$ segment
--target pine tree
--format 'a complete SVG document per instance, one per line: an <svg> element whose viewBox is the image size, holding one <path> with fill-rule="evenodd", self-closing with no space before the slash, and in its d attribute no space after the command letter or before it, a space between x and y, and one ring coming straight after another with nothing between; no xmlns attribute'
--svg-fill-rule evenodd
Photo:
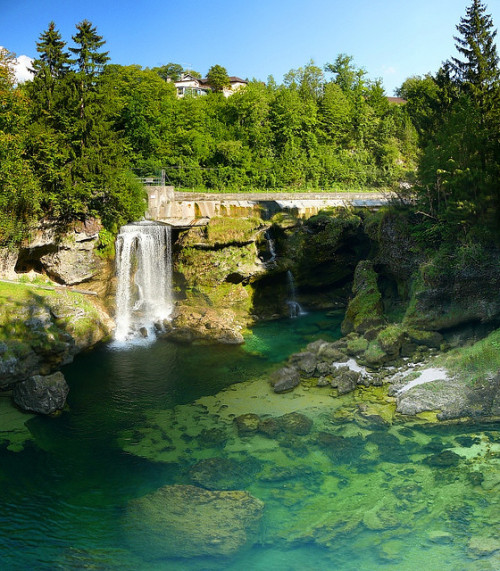
<svg viewBox="0 0 500 571"><path fill-rule="evenodd" d="M497 90L500 77L500 71L498 66L499 60L495 44L496 30L492 30L493 24L491 16L486 13L486 6L479 0L473 0L471 6L467 9L465 17L461 18L460 24L456 26L461 36L454 36L457 51L464 56L464 60L454 57L447 63L454 78L462 90L470 94L479 105L491 107L492 103L492 97Z"/></svg>
<svg viewBox="0 0 500 571"><path fill-rule="evenodd" d="M79 95L79 113L82 120L85 116L86 106L94 99L93 95L97 90L97 79L102 72L106 63L109 59L108 52L100 52L99 50L105 43L102 36L98 35L95 27L87 20L83 20L76 27L78 33L72 37L77 47L68 49L76 56L72 63L76 65L77 84L77 88Z"/></svg>
<svg viewBox="0 0 500 571"><path fill-rule="evenodd" d="M33 82L29 87L30 94L35 108L35 112L50 117L55 106L55 91L57 88L58 82L64 78L69 71L71 62L68 52L65 51L66 43L61 39L61 35L55 27L55 23L51 20L48 30L42 33L37 44L37 51L40 55L39 58L34 60L32 70L34 74Z"/></svg>
<svg viewBox="0 0 500 571"><path fill-rule="evenodd" d="M41 56L33 62L33 69L35 76L40 75L45 72L48 72L49 76L55 79L60 78L68 72L70 63L69 53L65 51L66 43L61 39L61 35L55 27L55 23L51 20L48 30L44 32L40 35L40 40L37 44L37 51Z"/></svg>
<svg viewBox="0 0 500 571"><path fill-rule="evenodd" d="M108 52L101 52L97 51L106 43L102 36L97 35L96 29L88 20L84 20L76 26L78 33L72 37L73 41L77 44L77 48L68 48L76 57L73 63L77 64L78 72L85 75L89 84L93 83L103 70L106 63L109 59Z"/></svg>

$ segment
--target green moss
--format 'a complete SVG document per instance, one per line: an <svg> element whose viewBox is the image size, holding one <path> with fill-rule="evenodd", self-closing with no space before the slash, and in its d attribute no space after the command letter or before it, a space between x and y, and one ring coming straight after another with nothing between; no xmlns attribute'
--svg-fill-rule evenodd
<svg viewBox="0 0 500 571"><path fill-rule="evenodd" d="M48 290L21 284L0 283L0 342L4 342L6 349L0 358L6 360L12 357L24 360L32 351L41 355L63 351L67 348L70 336L79 344L93 344L101 335L99 314L94 305L83 295L67 291Z"/></svg>
<svg viewBox="0 0 500 571"><path fill-rule="evenodd" d="M347 352L352 355L356 355L361 353L367 350L369 342L363 337L356 337L356 338L348 340L347 345Z"/></svg>
<svg viewBox="0 0 500 571"><path fill-rule="evenodd" d="M383 351L391 355L398 355L405 337L405 329L403 325L399 324L391 324L384 328L377 336L377 340Z"/></svg>
<svg viewBox="0 0 500 571"><path fill-rule="evenodd" d="M260 218L254 217L243 218L237 217L213 217L210 221L207 227L207 243L210 245L220 244L243 243L250 241L255 238L255 233L263 226L263 222Z"/></svg>
<svg viewBox="0 0 500 571"><path fill-rule="evenodd" d="M377 283L377 275L370 261L366 260L360 262L356 268L355 272L353 288L354 297L350 301L346 312L346 316L342 326L343 333L346 334L353 330L359 333L363 333L370 329L383 323L383 311L382 298Z"/></svg>
<svg viewBox="0 0 500 571"><path fill-rule="evenodd" d="M271 223L276 227L283 229L288 229L296 226L300 223L298 218L291 213L285 212L280 212L276 214L271 218Z"/></svg>
<svg viewBox="0 0 500 571"><path fill-rule="evenodd" d="M374 366L378 366L382 364L386 359L387 355L376 340L370 342L366 351L365 350L364 358L368 364Z"/></svg>
<svg viewBox="0 0 500 571"><path fill-rule="evenodd" d="M250 267L254 265L256 254L256 245L252 243L244 246L228 246L224 248L215 250L210 250L193 247L187 247L182 250L177 261L176 270L184 275L186 280L190 286L195 285L217 286L225 281L228 275L238 272L241 268Z"/></svg>

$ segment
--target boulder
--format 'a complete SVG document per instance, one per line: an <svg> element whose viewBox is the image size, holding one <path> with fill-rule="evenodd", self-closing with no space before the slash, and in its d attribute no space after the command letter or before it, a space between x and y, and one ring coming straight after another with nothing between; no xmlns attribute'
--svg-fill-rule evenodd
<svg viewBox="0 0 500 571"><path fill-rule="evenodd" d="M307 376L312 376L315 371L317 363L317 358L315 354L311 352L301 352L303 353L298 353L291 356L289 362L296 368Z"/></svg>
<svg viewBox="0 0 500 571"><path fill-rule="evenodd" d="M337 388L339 395L343 395L353 391L356 387L360 376L360 372L353 371L346 367L341 367L337 369L337 372L332 383L332 387Z"/></svg>
<svg viewBox="0 0 500 571"><path fill-rule="evenodd" d="M281 393L286 392L291 390L300 384L300 376L299 371L292 367L285 367L280 369L273 374L271 378L271 384L273 387L275 393Z"/></svg>
<svg viewBox="0 0 500 571"><path fill-rule="evenodd" d="M258 431L266 436L270 438L275 438L282 430L282 425L279 419L271 417L269 418L262 419L259 423Z"/></svg>
<svg viewBox="0 0 500 571"><path fill-rule="evenodd" d="M177 342L188 343L198 340L207 343L238 344L244 343L244 339L239 330L241 328L236 321L235 314L232 310L226 309L220 309L218 310L206 307L198 306L179 305L175 309L172 318L171 327L163 336Z"/></svg>
<svg viewBox="0 0 500 571"><path fill-rule="evenodd" d="M130 544L147 559L154 559L165 557L226 556L233 555L245 546L251 545L264 509L263 502L244 491L209 491L190 485L175 485L164 487L151 494L129 502L124 521L125 530Z"/></svg>
<svg viewBox="0 0 500 571"><path fill-rule="evenodd" d="M36 375L24 381L18 383L14 386L13 395L14 401L21 409L47 415L63 409L66 403L66 399L69 389L65 379L61 372L57 372L46 376Z"/></svg>
<svg viewBox="0 0 500 571"><path fill-rule="evenodd" d="M432 467L444 468L457 466L459 463L461 458L462 457L450 450L445 450L437 454L432 455L424 459L425 463Z"/></svg>

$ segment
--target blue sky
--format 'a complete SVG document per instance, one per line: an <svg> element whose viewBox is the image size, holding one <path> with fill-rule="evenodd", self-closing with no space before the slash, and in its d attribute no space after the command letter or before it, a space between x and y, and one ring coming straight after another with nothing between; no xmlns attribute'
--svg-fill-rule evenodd
<svg viewBox="0 0 500 571"><path fill-rule="evenodd" d="M354 56L355 64L366 69L370 78L381 77L388 96L409 76L437 71L441 63L455 53L453 36L470 0L215 0L208 1L148 0L0 0L0 45L19 55L36 56L36 41L52 19L69 44L77 23L85 18L91 21L106 41L112 62L125 65L134 64L152 67L172 61L205 74L212 64L224 65L230 75L265 80L271 73L279 83L288 70L302 66L312 59L320 66L333 61L340 52ZM500 27L500 0L490 0L486 3L496 28Z"/></svg>

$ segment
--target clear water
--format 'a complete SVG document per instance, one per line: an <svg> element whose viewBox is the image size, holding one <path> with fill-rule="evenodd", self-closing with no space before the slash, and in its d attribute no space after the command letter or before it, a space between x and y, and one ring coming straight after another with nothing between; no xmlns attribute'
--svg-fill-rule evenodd
<svg viewBox="0 0 500 571"><path fill-rule="evenodd" d="M425 567L430 570L499 569L500 426L496 424L465 426L410 425L395 418L384 424L392 412L382 391L376 389L333 399L330 389L308 388L286 395L273 395L267 383L268 376L281 360L315 338L337 338L340 316L312 313L300 318L258 326L244 347L179 347L163 340L125 350L103 347L80 357L64 371L70 386L69 411L55 419L26 416L12 409L7 398L0 399L0 568L4 570L31 569L230 570L377 569L412 570ZM151 538L137 537L126 525L129 502L170 484L192 484L195 463L208 458L224 458L243 468L235 474L214 474L215 485L231 477L235 488L246 490L266 504L255 542L232 556L169 557L145 558ZM262 434L238 435L232 417L250 411L265 417L277 417L298 409L314 422L309 435L282 434L272 439ZM449 450L460 456L457 465L446 467L429 466L428 458ZM201 436L215 427L221 438L216 442Z"/></svg>

